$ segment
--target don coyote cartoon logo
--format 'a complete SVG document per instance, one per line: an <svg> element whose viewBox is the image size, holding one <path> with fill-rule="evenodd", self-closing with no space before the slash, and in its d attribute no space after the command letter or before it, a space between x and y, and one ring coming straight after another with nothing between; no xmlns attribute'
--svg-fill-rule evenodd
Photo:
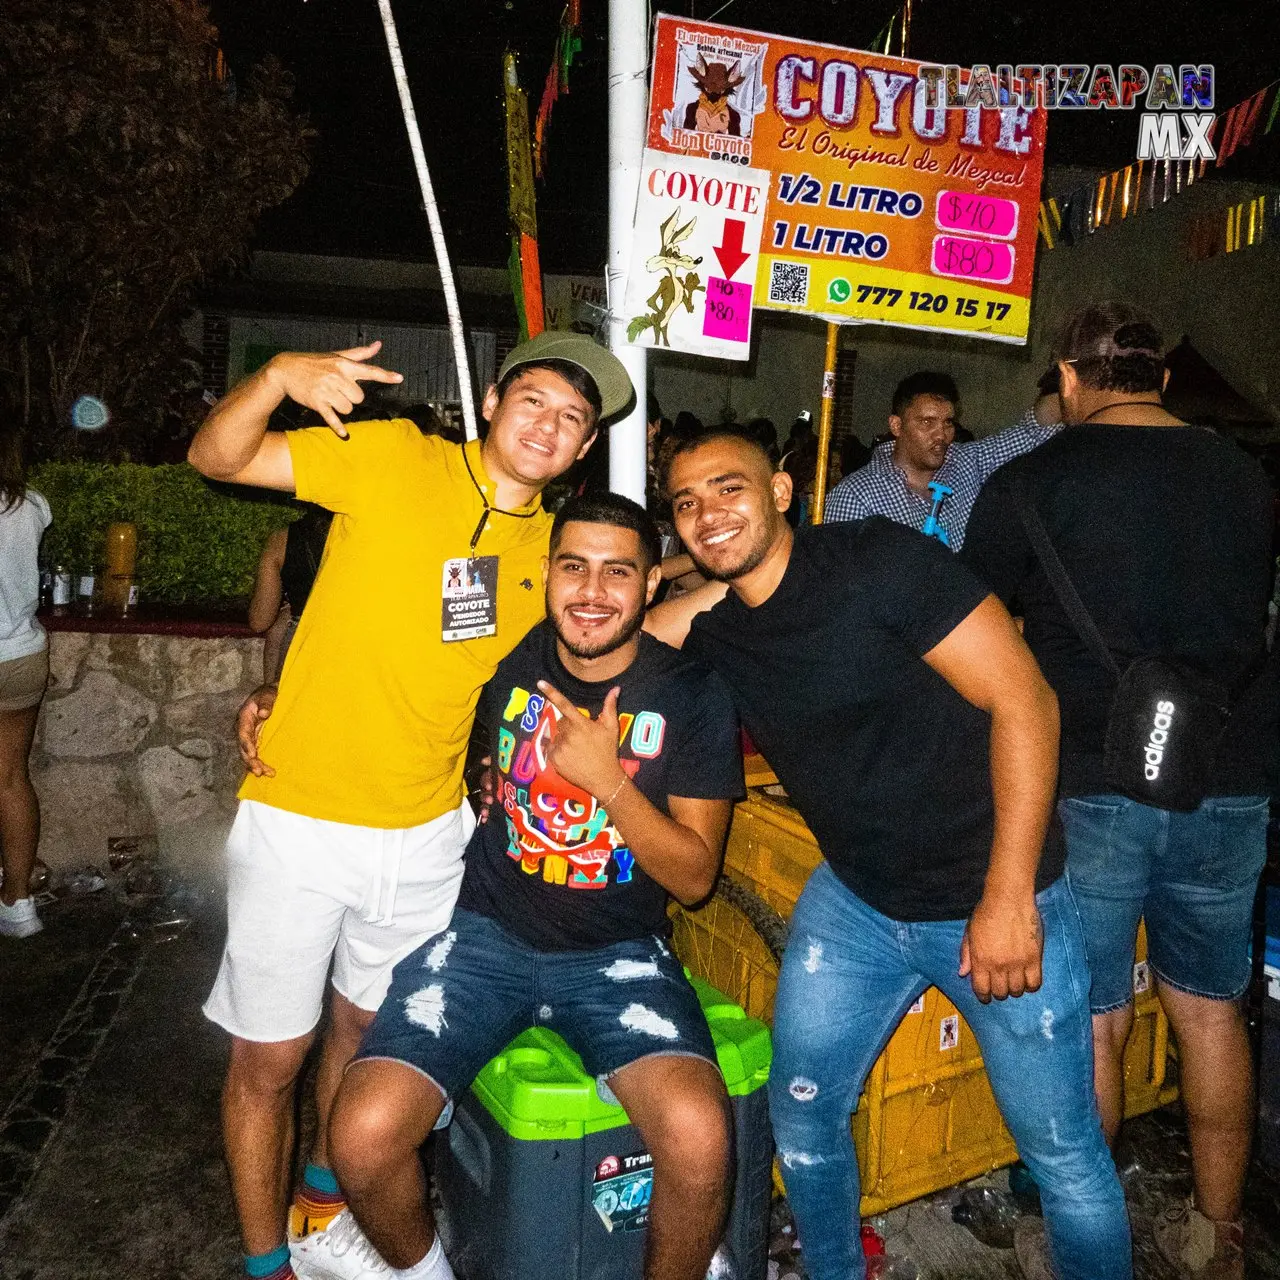
<svg viewBox="0 0 1280 1280"><path fill-rule="evenodd" d="M744 77L736 60L731 67L719 62L706 63L701 54L690 75L700 91L698 98L687 106L683 123L686 129L712 133L724 133L736 137L742 136L742 114L729 102L729 95L743 83Z"/></svg>
<svg viewBox="0 0 1280 1280"><path fill-rule="evenodd" d="M661 241L660 252L646 261L646 269L651 274L660 274L662 278L654 292L644 303L650 312L633 318L628 325L627 338L633 344L646 329L652 328L655 345L670 346L667 326L681 303L692 315L696 291L706 290L694 268L700 265L702 257L692 257L678 247L692 234L697 222L696 216L679 227L680 210L679 206L659 227Z"/></svg>
<svg viewBox="0 0 1280 1280"><path fill-rule="evenodd" d="M710 154L745 164L749 159L754 119L765 107L766 97L763 82L763 64L766 45L737 39L729 40L682 31L676 46L671 106L663 111L662 137L669 145L691 154Z"/></svg>

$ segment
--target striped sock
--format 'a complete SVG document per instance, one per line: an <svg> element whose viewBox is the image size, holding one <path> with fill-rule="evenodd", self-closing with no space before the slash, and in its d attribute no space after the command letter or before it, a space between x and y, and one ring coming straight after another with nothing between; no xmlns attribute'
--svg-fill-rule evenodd
<svg viewBox="0 0 1280 1280"><path fill-rule="evenodd" d="M315 1192L341 1197L338 1182L332 1170L309 1162L305 1167L303 1179L303 1186Z"/></svg>
<svg viewBox="0 0 1280 1280"><path fill-rule="evenodd" d="M269 1253L254 1255L244 1255L244 1268L246 1276L253 1280L296 1280L290 1261L289 1245L285 1243Z"/></svg>
<svg viewBox="0 0 1280 1280"><path fill-rule="evenodd" d="M291 1226L297 1236L305 1235L316 1229L322 1229L347 1206L332 1170L308 1162L305 1169L302 1183L295 1198L291 1215Z"/></svg>

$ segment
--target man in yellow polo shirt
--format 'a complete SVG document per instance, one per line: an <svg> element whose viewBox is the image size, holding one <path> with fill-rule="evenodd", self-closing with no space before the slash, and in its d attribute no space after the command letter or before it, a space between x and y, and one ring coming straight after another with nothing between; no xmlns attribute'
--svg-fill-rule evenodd
<svg viewBox="0 0 1280 1280"><path fill-rule="evenodd" d="M379 1274L383 1265L360 1239L326 1163L326 1120L341 1074L386 991L394 964L448 922L462 877L462 853L475 821L462 795L464 757L479 690L545 609L538 585L552 519L541 509L540 490L586 452L600 421L624 409L634 393L624 368L610 353L582 335L547 332L513 350L483 400L486 440L459 447L399 420L343 424L341 417L363 398L360 381L397 383L402 377L370 363L380 344L329 354L283 353L231 390L193 439L188 460L210 478L288 491L336 513L316 582L292 646L228 844L228 937L221 967L204 1012L233 1036L223 1100L224 1137L250 1278ZM318 1139L286 1240L294 1087L321 1016L329 964L333 962L331 1014L317 1077ZM328 426L283 434L267 431L268 417L287 397L316 411Z"/></svg>

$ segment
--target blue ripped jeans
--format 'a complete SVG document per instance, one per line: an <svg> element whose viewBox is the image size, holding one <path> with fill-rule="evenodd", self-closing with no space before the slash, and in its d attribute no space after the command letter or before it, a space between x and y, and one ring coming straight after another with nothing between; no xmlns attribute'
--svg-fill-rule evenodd
<svg viewBox="0 0 1280 1280"><path fill-rule="evenodd" d="M864 1280L865 1264L859 1237L859 1172L849 1124L867 1074L908 1007L931 984L955 1004L979 1042L994 1095L1021 1154L1040 1187L1050 1251L1060 1280L1132 1280L1130 1231L1122 1189L1102 1133L1094 1096L1088 972L1080 923L1067 881L1061 879L1036 897L1044 925L1043 984L1038 992L983 1005L957 971L965 920L901 924L875 911L842 884L824 861L813 874L796 907L776 1001L770 1107L784 1179L811 1280Z"/></svg>

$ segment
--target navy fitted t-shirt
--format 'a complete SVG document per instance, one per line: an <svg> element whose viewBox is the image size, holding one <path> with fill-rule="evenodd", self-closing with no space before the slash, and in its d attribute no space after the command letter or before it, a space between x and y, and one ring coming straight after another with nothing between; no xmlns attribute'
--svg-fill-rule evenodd
<svg viewBox="0 0 1280 1280"><path fill-rule="evenodd" d="M714 668L727 682L748 733L772 766L840 881L876 910L899 921L931 921L967 918L981 896L991 850L994 814L989 765L990 717L965 700L921 659L990 594L939 542L881 517L798 530L788 568L771 598L750 608L733 595L695 619L685 649ZM1041 861L1037 888L1046 887L1062 873L1061 842L1055 834Z"/></svg>

